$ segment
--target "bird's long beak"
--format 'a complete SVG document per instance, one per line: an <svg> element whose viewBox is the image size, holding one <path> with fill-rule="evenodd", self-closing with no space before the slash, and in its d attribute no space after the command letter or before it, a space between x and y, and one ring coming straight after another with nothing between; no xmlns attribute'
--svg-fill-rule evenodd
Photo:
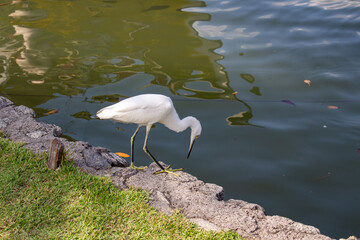
<svg viewBox="0 0 360 240"><path fill-rule="evenodd" d="M191 142L187 156L188 159L190 155L194 145L194 143L196 139L195 137L194 140Z"/></svg>

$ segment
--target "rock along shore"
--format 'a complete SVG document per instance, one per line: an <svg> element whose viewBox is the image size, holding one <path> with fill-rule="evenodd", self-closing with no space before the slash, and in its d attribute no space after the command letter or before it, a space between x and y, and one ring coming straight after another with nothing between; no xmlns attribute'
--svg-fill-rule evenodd
<svg viewBox="0 0 360 240"><path fill-rule="evenodd" d="M224 201L224 191L222 187L211 183L206 183L183 171L177 173L178 177L171 174L152 174L159 168L153 163L145 170L128 169L129 163L124 159L102 147L95 147L86 142L79 141L73 142L61 138L62 132L60 127L52 124L48 124L36 121L34 110L24 106L16 106L8 99L0 96L0 131L10 140L24 143L27 148L37 152L44 152L49 150L51 141L55 138L59 139L64 145L66 154L74 163L76 167L89 174L110 177L114 185L121 189L127 189L130 185L150 192L150 205L154 207L161 212L169 214L175 209L179 210L188 218L199 226L208 230L231 230L236 232L241 236L250 239L311 239L326 240L331 238L321 234L317 228L299 223L287 218L279 216L268 216L260 205L232 199Z"/></svg>

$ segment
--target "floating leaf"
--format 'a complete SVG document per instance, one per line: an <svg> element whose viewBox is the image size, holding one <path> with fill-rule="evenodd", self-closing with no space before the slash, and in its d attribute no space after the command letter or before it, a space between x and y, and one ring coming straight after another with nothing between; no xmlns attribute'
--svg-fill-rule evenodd
<svg viewBox="0 0 360 240"><path fill-rule="evenodd" d="M231 94L234 95L238 94L238 92L236 91Z"/></svg>
<svg viewBox="0 0 360 240"><path fill-rule="evenodd" d="M116 152L115 154L121 157L128 157L131 156L125 153L120 152Z"/></svg>
<svg viewBox="0 0 360 240"><path fill-rule="evenodd" d="M304 83L308 84L310 86L311 85L311 81L309 80L304 80Z"/></svg>
<svg viewBox="0 0 360 240"><path fill-rule="evenodd" d="M46 113L48 115L55 114L59 112L59 109L54 109Z"/></svg>
<svg viewBox="0 0 360 240"><path fill-rule="evenodd" d="M339 107L337 106L328 106L328 109L339 109Z"/></svg>
<svg viewBox="0 0 360 240"><path fill-rule="evenodd" d="M295 106L296 104L290 100L281 100L281 102L282 102L293 105Z"/></svg>

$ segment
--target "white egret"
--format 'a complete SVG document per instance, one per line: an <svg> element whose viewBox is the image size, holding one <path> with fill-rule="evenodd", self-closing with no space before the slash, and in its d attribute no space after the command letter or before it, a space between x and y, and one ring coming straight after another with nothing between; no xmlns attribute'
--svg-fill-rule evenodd
<svg viewBox="0 0 360 240"><path fill-rule="evenodd" d="M138 124L138 126L131 138L131 163L130 167L138 169L134 164L134 140L141 126L146 126L146 134L143 149L146 154L159 166L160 170L154 173L157 173L165 172L174 174L173 171L178 171L183 169L170 169L170 166L165 169L155 158L149 151L147 146L148 136L151 128L153 124L158 122L163 124L168 128L176 132L181 132L190 127L191 131L190 144L187 158L189 157L195 141L201 134L201 124L195 117L189 116L181 120L180 119L174 107L171 99L166 96L158 94L144 94L132 97L131 97L99 110L96 114L99 119L108 119L126 123L133 123Z"/></svg>

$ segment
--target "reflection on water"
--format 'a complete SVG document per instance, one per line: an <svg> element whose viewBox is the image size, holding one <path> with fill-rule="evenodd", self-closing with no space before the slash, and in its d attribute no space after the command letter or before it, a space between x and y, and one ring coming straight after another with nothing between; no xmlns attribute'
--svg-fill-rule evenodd
<svg viewBox="0 0 360 240"><path fill-rule="evenodd" d="M316 7L320 7L326 10L330 10L341 9L349 7L360 7L360 3L359 1L347 0L294 0L290 1L284 1L272 3L275 5L282 6L303 6Z"/></svg>
<svg viewBox="0 0 360 240"><path fill-rule="evenodd" d="M255 37L260 34L258 33L260 32L247 32L246 28L237 28L229 30L229 27L225 25L216 26L212 25L200 25L196 22L193 26L199 33L200 36L206 38L219 38L230 39L234 39L242 37L250 38Z"/></svg>
<svg viewBox="0 0 360 240"><path fill-rule="evenodd" d="M50 96L56 93L69 96L77 95L84 92L87 88L95 85L121 81L139 73L145 73L154 77L142 89L156 85L166 87L174 94L191 98L210 99L220 99L237 101L243 105L238 108L244 110L250 114L235 114L232 118L232 125L247 124L252 115L250 106L237 98L235 91L231 88L227 74L219 62L224 57L213 51L222 47L222 43L218 40L210 40L206 38L209 34L215 37L223 37L231 39L241 36L250 37L257 35L254 31L249 33L242 27L229 32L224 25L213 30L210 25L196 29L198 21L208 21L211 16L207 13L202 13L191 11L177 11L185 7L199 7L204 6L202 2L195 2L181 1L172 6L164 5L128 2L101 4L90 3L95 6L87 6L82 2L53 3L42 1L30 1L24 4L10 8L8 16L13 19L12 26L14 33L12 38L23 46L6 56L7 66L5 72L9 72L9 56L14 56L17 65L28 79L28 83L33 85L46 84L48 88L31 87L33 94L46 94ZM114 99L114 94L129 95L116 89L111 95L110 99ZM2 81L5 82L6 74L2 74ZM49 43L43 36L50 36ZM11 89L14 95L18 89ZM23 87L20 81L17 87Z"/></svg>
<svg viewBox="0 0 360 240"><path fill-rule="evenodd" d="M13 27L15 32L13 37L20 36L22 40L23 47L17 49L16 63L22 70L28 74L42 75L43 76L49 68L50 59L45 56L44 55L49 47L47 43L38 44L38 39L42 37L41 29L35 28L25 27L14 24ZM30 22L39 20L43 19L47 17L45 11L40 9L34 10L16 10L9 14L9 16L17 21L23 21ZM31 83L38 84L43 83L43 80L29 80L33 82Z"/></svg>
<svg viewBox="0 0 360 240"><path fill-rule="evenodd" d="M37 39L37 32L41 30L34 29L13 25L15 32L14 36L22 36L23 40L23 48L17 53L19 54L16 58L16 63L22 70L28 74L40 75L42 76L46 73L49 68L49 59L43 56L42 57L44 50L40 49L37 49L37 47L32 45L34 43L31 39ZM37 84L45 82L37 80L31 80L31 83Z"/></svg>

